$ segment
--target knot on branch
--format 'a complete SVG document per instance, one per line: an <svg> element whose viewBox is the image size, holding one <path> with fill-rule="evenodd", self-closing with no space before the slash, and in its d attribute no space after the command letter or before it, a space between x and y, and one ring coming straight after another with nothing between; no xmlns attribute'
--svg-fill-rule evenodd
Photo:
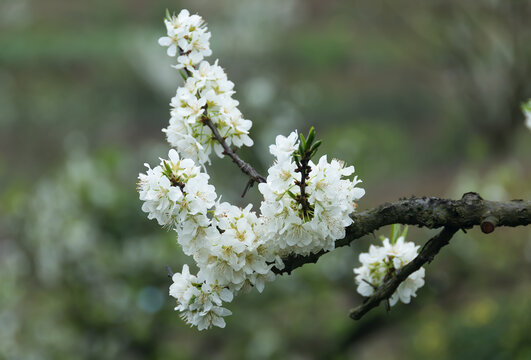
<svg viewBox="0 0 531 360"><path fill-rule="evenodd" d="M482 232L486 234L488 234L493 232L498 222L497 218L493 216L488 216L481 222L480 227Z"/></svg>
<svg viewBox="0 0 531 360"><path fill-rule="evenodd" d="M472 205L480 203L483 199L478 193L474 192L468 192L464 194L463 193L462 200L463 202L468 205Z"/></svg>

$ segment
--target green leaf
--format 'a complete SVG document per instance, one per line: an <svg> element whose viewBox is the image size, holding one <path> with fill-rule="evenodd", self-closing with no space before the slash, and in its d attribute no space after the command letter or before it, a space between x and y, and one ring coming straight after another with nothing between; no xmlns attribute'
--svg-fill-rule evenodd
<svg viewBox="0 0 531 360"><path fill-rule="evenodd" d="M322 142L323 141L319 140L315 142L311 148L310 152L311 151L317 150L322 143Z"/></svg>
<svg viewBox="0 0 531 360"><path fill-rule="evenodd" d="M307 140L307 145L310 146L313 142L315 138L315 130L313 126L310 129Z"/></svg>
<svg viewBox="0 0 531 360"><path fill-rule="evenodd" d="M290 197L295 200L296 200L296 195L290 191L288 190L287 192Z"/></svg>
<svg viewBox="0 0 531 360"><path fill-rule="evenodd" d="M305 138L303 134L301 132L300 136L301 142L300 140L299 149L303 149L301 151L301 154L304 154L307 149L307 143Z"/></svg>
<svg viewBox="0 0 531 360"><path fill-rule="evenodd" d="M391 244L395 244L399 236L398 237L399 232L400 234L401 228L400 224L394 224L391 226L390 239Z"/></svg>
<svg viewBox="0 0 531 360"><path fill-rule="evenodd" d="M180 75L183 79L183 80L187 80L188 76L184 71L180 70L178 70L178 71Z"/></svg>
<svg viewBox="0 0 531 360"><path fill-rule="evenodd" d="M408 225L406 225L401 235L402 238L403 236L405 240L408 230Z"/></svg>
<svg viewBox="0 0 531 360"><path fill-rule="evenodd" d="M299 154L302 158L303 157L305 153L305 149L303 147L302 143L303 142L299 143Z"/></svg>

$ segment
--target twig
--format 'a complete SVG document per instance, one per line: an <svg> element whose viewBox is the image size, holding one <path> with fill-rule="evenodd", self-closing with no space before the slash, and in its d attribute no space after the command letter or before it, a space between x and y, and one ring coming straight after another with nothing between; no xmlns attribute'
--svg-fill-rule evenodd
<svg viewBox="0 0 531 360"><path fill-rule="evenodd" d="M224 150L223 153L231 158L234 163L239 167L241 171L247 175L255 182L260 183L266 183L266 178L259 174L251 165L240 159L238 155L229 147L225 140L220 134L216 126L212 122L210 118L203 116L202 120L205 125L209 127L212 132L215 139L220 143Z"/></svg>
<svg viewBox="0 0 531 360"><path fill-rule="evenodd" d="M254 183L254 181L251 177L248 182L244 189L244 190L241 196L242 198L245 197L246 193L247 193L248 189L252 187Z"/></svg>
<svg viewBox="0 0 531 360"><path fill-rule="evenodd" d="M477 193L467 193L459 200L453 200L428 197L404 199L393 203L386 203L367 211L356 213L351 216L354 221L346 230L346 236L342 239L336 241L335 247L347 246L353 241L376 230L385 225L398 224L413 225L430 228L448 227L460 229L468 229L486 222L493 223L496 227L505 226L523 226L531 224L531 201L515 200L504 202L488 201L482 199ZM309 263L315 263L327 251L322 251L308 256L292 255L283 259L285 267L281 270L272 268L276 274L289 274L295 269ZM491 228L483 226L483 231L488 232Z"/></svg>
<svg viewBox="0 0 531 360"><path fill-rule="evenodd" d="M166 269L168 273L168 277L171 278L172 278L174 274L171 269L169 265L166 265Z"/></svg>
<svg viewBox="0 0 531 360"><path fill-rule="evenodd" d="M417 256L413 260L397 271L369 297L359 306L349 312L352 319L358 320L362 317L369 311L380 304L381 301L388 300L396 290L401 283L407 279L409 275L420 269L426 263L432 261L435 256L443 246L447 245L452 237L458 230L458 228L449 227L445 227L439 234L429 240L423 247Z"/></svg>

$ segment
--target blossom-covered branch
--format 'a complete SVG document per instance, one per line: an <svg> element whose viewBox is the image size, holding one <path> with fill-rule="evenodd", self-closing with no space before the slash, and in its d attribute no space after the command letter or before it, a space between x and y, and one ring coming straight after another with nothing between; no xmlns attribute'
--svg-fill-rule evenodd
<svg viewBox="0 0 531 360"><path fill-rule="evenodd" d="M363 304L350 311L350 318L358 320L369 311L373 308L379 305L381 301L388 300L402 283L412 274L418 271L426 263L432 261L435 256L443 246L447 245L452 237L459 228L445 227L441 232L429 240L423 247L418 255L410 262L396 271L392 276L379 287L375 289L375 292L363 302Z"/></svg>
<svg viewBox="0 0 531 360"><path fill-rule="evenodd" d="M161 158L159 164L139 175L138 189L143 211L162 226L173 229L183 252L192 258L198 270L194 275L186 263L180 272L169 272L173 282L168 293L176 299L176 309L185 321L201 330L214 326L225 327L224 317L232 313L225 306L237 294L254 289L262 291L266 283L274 280L276 275L287 273L309 262L316 262L321 255L386 225L401 223L435 228L443 226L454 231L480 225L485 233L492 232L496 226L513 226L530 224L530 202L516 201L503 203L484 201L477 194L469 193L457 201L432 198L411 198L356 214L357 202L366 192L357 186L361 181L354 175L354 167L324 155L314 162L320 143L312 127L307 137L294 131L287 136L278 135L268 150L275 157L265 177L236 155L234 148L254 145L249 133L253 123L243 117L234 98L234 86L217 60L212 63L204 59L212 54L210 47L210 34L203 19L184 10L177 15L167 14L165 21L167 35L159 39L160 45L166 46L168 55L177 58L176 68L184 80L171 101L169 126L164 130L171 149L166 159ZM369 307L387 297L393 306L399 299L407 304L424 282L423 263L415 260L419 246L405 240L405 230L399 238L398 230L392 232L391 239L383 238L383 246L371 246L369 253L360 254L362 266L354 270L360 294L371 297L367 303ZM252 203L242 208L221 200L210 180L207 170L212 152L222 159L226 154L250 178L244 192L256 182L262 198L259 212L252 211ZM429 259L438 241L433 240L421 251L420 260ZM449 230L445 230L438 239L444 239Z"/></svg>
<svg viewBox="0 0 531 360"><path fill-rule="evenodd" d="M474 226L480 226L483 232L488 233L496 227L505 226L525 226L531 224L531 201L516 200L501 202L484 200L476 193L467 193L459 200L453 200L428 197L404 199L393 203L386 203L372 209L352 214L353 223L346 230L346 236L335 243L336 247L349 245L353 241L373 232L386 225L397 224L413 225L428 228L451 227L461 229L468 229ZM319 258L328 251L323 251L305 256L290 256L284 259L285 267L281 270L275 271L279 274L288 273L305 264L317 262Z"/></svg>
<svg viewBox="0 0 531 360"><path fill-rule="evenodd" d="M284 265L281 259L291 254L307 255L324 249L332 251L336 240L345 236L345 228L353 221L349 216L357 208L356 201L364 195L364 190L356 186L361 181L353 177L354 167L335 159L329 162L325 154L316 164L312 160L321 142L316 141L313 127L307 138L295 131L286 137L279 134L269 150L275 158L266 178L237 156L232 147L253 146L249 132L253 122L244 119L234 98L234 86L216 60L213 64L204 59L212 54L209 43L210 35L202 18L183 9L178 15L167 14L165 21L167 35L159 39L160 45L167 46L168 56L177 57L176 67L184 80L184 86L179 87L171 102L169 126L163 130L171 147L167 159L161 159L158 165L139 175L138 188L143 210L161 226L171 228L177 232L177 241L185 254L192 257L198 269L197 274L192 274L187 264L183 266L181 272L171 273L173 283L170 287L170 295L176 299L176 308L185 321L201 330L214 326L225 327L224 317L232 313L223 305L232 301L234 295L253 289L262 291L266 283L275 280L273 269L281 269ZM259 213L252 211L252 203L243 208L222 201L210 181L207 169L212 151L220 157L229 156L250 179L245 190L256 181L263 196Z"/></svg>

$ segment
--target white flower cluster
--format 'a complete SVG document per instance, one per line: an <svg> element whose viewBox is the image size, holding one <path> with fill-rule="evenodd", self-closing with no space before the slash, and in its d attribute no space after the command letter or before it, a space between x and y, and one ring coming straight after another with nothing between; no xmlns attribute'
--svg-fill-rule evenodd
<svg viewBox="0 0 531 360"><path fill-rule="evenodd" d="M382 285L394 272L413 260L417 255L419 246L415 246L413 242L406 242L404 236L400 236L393 245L388 238L383 238L383 246L377 246L371 245L368 253L362 253L359 255L360 267L353 269L356 275L355 280L358 285L357 290L362 296L370 296L374 293L375 289ZM422 268L411 274L405 281L400 284L389 300L391 306L394 306L399 300L407 304L410 302L412 296L415 297L418 289L424 285L425 270Z"/></svg>
<svg viewBox="0 0 531 360"><path fill-rule="evenodd" d="M185 157L192 159L200 164L209 163L209 156L213 149L219 157L223 157L223 147L215 141L212 131L205 123L209 119L229 146L252 146L253 142L249 135L252 122L243 118L242 114L238 108L239 102L232 98L234 83L229 81L226 74L216 61L213 65L202 59L211 54L208 41L210 37L202 18L197 15L190 16L188 10L182 10L179 15L170 17L165 20L169 35L158 40L161 45L168 46L168 54L173 57L178 50L182 55L178 59L179 64L175 67L180 68L185 67L186 72L181 73L186 79L184 86L177 89L176 95L171 100L171 106L169 126L162 130L166 133L169 144Z"/></svg>
<svg viewBox="0 0 531 360"><path fill-rule="evenodd" d="M212 325L221 326L225 324L221 317L231 313L227 310L221 307L222 301L231 301L235 292L255 286L259 291L263 290L266 281L271 281L274 277L267 260L272 260L261 237L257 233L260 229L260 224L255 213L250 211L251 206L241 209L227 203L216 203L216 194L214 186L208 184L209 176L201 171L191 159L181 159L175 149L170 149L169 160L161 160L160 164L152 169L148 164L146 174L139 174L139 196L144 202L142 210L148 213L148 218L157 220L160 225L174 228L178 235L177 239L185 254L193 256L200 270L197 276L190 275L188 267L183 268L183 273L172 276L174 283L170 289L170 295L176 297L178 305L176 309L182 312L183 319L201 329L207 328Z"/></svg>
<svg viewBox="0 0 531 360"><path fill-rule="evenodd" d="M335 240L345 237L345 227L351 224L352 220L349 215L357 208L356 202L364 195L364 189L355 186L360 182L355 176L353 180L344 178L353 174L354 166L345 167L343 162L334 159L329 163L325 154L316 165L309 160L309 172L305 181L305 193L308 198L308 207L304 210L299 199L303 187L296 185L300 179L300 172L293 157L294 151L299 148L299 138L296 132L292 132L288 137L277 136L275 144L270 146L270 151L276 158L276 162L268 171L267 182L259 185L259 189L264 197L261 207L261 212L264 219L265 236L279 249L279 255L286 255L292 253L304 255L317 252L323 249L328 251L333 249Z"/></svg>
<svg viewBox="0 0 531 360"><path fill-rule="evenodd" d="M181 312L181 316L186 322L197 326L199 330L209 329L212 325L224 328L225 324L223 317L231 314L230 310L221 307L222 301L228 302L232 301L233 296L232 292L225 288L210 285L196 276L190 274L188 266L184 265L181 273L175 273L172 277L173 283L170 287L169 292L171 296L177 299L177 307L174 309Z"/></svg>
<svg viewBox="0 0 531 360"><path fill-rule="evenodd" d="M161 160L161 164L151 169L149 165L145 164L148 169L146 174L140 174L138 186L140 200L145 201L141 209L147 213L149 219L156 219L161 226L175 228L179 235L178 240L182 247L185 254L192 255L202 247L197 235L205 228L210 226L210 221L207 215L209 210L214 206L217 197L214 186L208 184L209 175L201 172L199 167L191 159L181 159L175 150L171 149L168 154L169 160Z"/></svg>
<svg viewBox="0 0 531 360"><path fill-rule="evenodd" d="M180 12L178 16L170 16L168 12L164 22L167 29L167 36L159 38L159 45L168 47L167 54L172 57L179 55L177 59L178 64L174 66L178 69L183 68L191 69L202 61L204 57L212 55L209 42L211 35L207 30L206 25L203 20L199 15L190 15L189 11L184 9Z"/></svg>
<svg viewBox="0 0 531 360"><path fill-rule="evenodd" d="M275 278L271 271L272 265L268 264L275 260L261 235L262 225L260 220L255 213L251 211L251 203L244 210L225 202L217 205L214 214L213 227L217 229L219 234L209 247L197 253L194 257L201 270L199 274L203 276L210 282L216 282L237 291L243 288L250 289L253 285L261 293L266 281L271 281Z"/></svg>
<svg viewBox="0 0 531 360"><path fill-rule="evenodd" d="M249 136L251 121L243 119L236 100L232 98L234 86L218 63L211 64L202 59L210 54L208 33L202 19L184 10L177 16L168 16L165 21L169 36L159 39L160 45L169 46L168 53L172 57L179 53L178 66L185 81L171 101L171 117L169 126L164 131L170 144L175 148L169 151L168 158L152 169L147 163L147 173L139 175L139 195L149 219L156 219L161 226L172 228L177 232L177 239L185 254L192 256L198 269L197 275L192 275L186 264L181 272L173 275L169 294L177 300L176 310L180 311L183 319L201 330L214 326L225 327L224 317L232 313L221 305L225 302L230 302L238 292L255 288L261 292L266 282L274 280L273 268L283 269L282 257L292 254L305 254L334 249L334 240L344 237L346 227L353 222L349 216L356 208L355 201L363 196L365 190L355 187L361 181L347 179L354 171L354 167L344 167L342 162L335 160L329 163L324 155L316 165L310 159L317 149L318 144L312 144L316 133L312 130L308 142L300 143L296 131L287 137L279 136L269 150L277 159L270 169L267 183L260 184L259 188L264 197L258 216L249 205L243 209L221 201L204 170L213 149L219 157L223 157L223 149L213 131L218 132L228 146L250 146L254 143Z"/></svg>

